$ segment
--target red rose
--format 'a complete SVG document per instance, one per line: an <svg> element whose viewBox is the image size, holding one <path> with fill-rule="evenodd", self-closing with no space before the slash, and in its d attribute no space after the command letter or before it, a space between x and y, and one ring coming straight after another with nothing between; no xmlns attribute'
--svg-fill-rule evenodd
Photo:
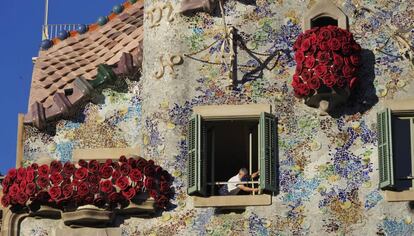
<svg viewBox="0 0 414 236"><path fill-rule="evenodd" d="M31 166L34 170L37 170L38 168L38 164L36 163L32 163Z"/></svg>
<svg viewBox="0 0 414 236"><path fill-rule="evenodd" d="M106 165L111 165L112 163L112 159L107 159L105 162Z"/></svg>
<svg viewBox="0 0 414 236"><path fill-rule="evenodd" d="M75 171L75 177L80 180L84 180L88 175L88 171L87 168L83 167L80 168Z"/></svg>
<svg viewBox="0 0 414 236"><path fill-rule="evenodd" d="M325 51L319 51L317 54L317 59L320 65L321 64L325 64L329 63L330 59L330 53Z"/></svg>
<svg viewBox="0 0 414 236"><path fill-rule="evenodd" d="M100 175L94 174L90 174L88 177L88 182L92 184L98 184L101 179L99 176Z"/></svg>
<svg viewBox="0 0 414 236"><path fill-rule="evenodd" d="M99 162L95 160L91 160L89 163L88 167L89 171L93 173L97 173L99 170Z"/></svg>
<svg viewBox="0 0 414 236"><path fill-rule="evenodd" d="M54 170L53 174L51 174L50 179L53 184L56 185L60 184L63 180L63 179L62 175L58 172L57 172L55 168L55 172Z"/></svg>
<svg viewBox="0 0 414 236"><path fill-rule="evenodd" d="M303 69L303 68L302 64L297 64L296 66L295 73L297 74L301 74L301 73Z"/></svg>
<svg viewBox="0 0 414 236"><path fill-rule="evenodd" d="M114 162L110 165L116 170L119 170L120 166L118 162Z"/></svg>
<svg viewBox="0 0 414 236"><path fill-rule="evenodd" d="M348 43L343 43L342 46L342 52L344 55L348 55L351 51L351 45Z"/></svg>
<svg viewBox="0 0 414 236"><path fill-rule="evenodd" d="M71 176L75 171L75 165L69 162L67 162L64 164L63 171L64 172L66 176Z"/></svg>
<svg viewBox="0 0 414 236"><path fill-rule="evenodd" d="M170 190L170 186L168 182L162 181L160 184L160 191L163 193L168 193Z"/></svg>
<svg viewBox="0 0 414 236"><path fill-rule="evenodd" d="M321 41L325 41L330 40L332 36L332 31L327 28L321 28L318 35L318 40Z"/></svg>
<svg viewBox="0 0 414 236"><path fill-rule="evenodd" d="M127 188L126 190L124 190L121 192L124 197L128 200L131 200L136 194L135 188L131 187Z"/></svg>
<svg viewBox="0 0 414 236"><path fill-rule="evenodd" d="M56 200L60 197L62 192L61 191L60 187L56 186L54 186L49 189L49 194L51 198L51 199ZM56 169L55 170L56 172Z"/></svg>
<svg viewBox="0 0 414 236"><path fill-rule="evenodd" d="M328 87L331 88L335 85L336 81L336 79L334 75L332 74L328 74L324 76L323 79L324 84Z"/></svg>
<svg viewBox="0 0 414 236"><path fill-rule="evenodd" d="M310 92L309 88L305 84L301 84L295 88L294 89L295 95L299 96L300 97L307 96Z"/></svg>
<svg viewBox="0 0 414 236"><path fill-rule="evenodd" d="M35 172L33 168L32 167L28 167L26 173L26 181L31 182L34 180L35 176Z"/></svg>
<svg viewBox="0 0 414 236"><path fill-rule="evenodd" d="M26 185L25 192L26 194L30 196L33 196L36 192L37 188L36 190L36 185L33 183L29 183Z"/></svg>
<svg viewBox="0 0 414 236"><path fill-rule="evenodd" d="M148 164L144 169L144 175L151 177L153 177L155 174L155 169L153 164Z"/></svg>
<svg viewBox="0 0 414 236"><path fill-rule="evenodd" d="M320 50L325 51L329 50L330 49L328 44L329 43L325 41L321 41L319 44L319 46Z"/></svg>
<svg viewBox="0 0 414 236"><path fill-rule="evenodd" d="M301 45L301 50L305 52L306 51L311 47L311 43L310 39L307 39L303 40L303 41Z"/></svg>
<svg viewBox="0 0 414 236"><path fill-rule="evenodd" d="M88 167L88 163L84 160L79 160L78 162L79 166L86 168Z"/></svg>
<svg viewBox="0 0 414 236"><path fill-rule="evenodd" d="M163 181L170 182L171 180L171 175L165 170L163 170L161 174L160 179Z"/></svg>
<svg viewBox="0 0 414 236"><path fill-rule="evenodd" d="M328 41L329 49L333 51L336 51L341 49L341 43L338 39L334 38L333 38Z"/></svg>
<svg viewBox="0 0 414 236"><path fill-rule="evenodd" d="M123 177L118 178L115 183L117 187L118 186L121 190L125 190L129 185L129 179L125 176L121 176Z"/></svg>
<svg viewBox="0 0 414 236"><path fill-rule="evenodd" d="M297 64L301 64L305 59L305 56L303 52L301 51L297 51L295 54L295 60Z"/></svg>
<svg viewBox="0 0 414 236"><path fill-rule="evenodd" d="M88 195L86 196L85 196L83 200L84 200L84 204L92 204L94 201L94 196L92 195Z"/></svg>
<svg viewBox="0 0 414 236"><path fill-rule="evenodd" d="M62 171L62 167L63 167L61 162L56 160L53 160L50 165L50 171L51 173L60 172Z"/></svg>
<svg viewBox="0 0 414 236"><path fill-rule="evenodd" d="M140 170L138 169L133 169L130 173L129 177L130 177L132 181L137 182L142 180L142 174Z"/></svg>
<svg viewBox="0 0 414 236"><path fill-rule="evenodd" d="M21 191L25 191L27 183L26 180L24 180L20 182L19 187Z"/></svg>
<svg viewBox="0 0 414 236"><path fill-rule="evenodd" d="M9 193L11 196L15 196L20 190L19 185L16 183L15 183L10 187L9 192Z"/></svg>
<svg viewBox="0 0 414 236"><path fill-rule="evenodd" d="M10 205L10 200L11 200L9 195L5 194L7 195L3 195L1 199L1 203L3 207L6 207Z"/></svg>
<svg viewBox="0 0 414 236"><path fill-rule="evenodd" d="M49 166L45 164L41 165L38 169L38 175L41 176L47 176L49 173Z"/></svg>
<svg viewBox="0 0 414 236"><path fill-rule="evenodd" d="M302 34L300 34L296 40L293 46L294 51L298 51L296 50L300 49L302 41L304 35Z"/></svg>
<svg viewBox="0 0 414 236"><path fill-rule="evenodd" d="M298 75L299 74L294 74L292 78L292 83L290 84L294 87L295 87L299 84L301 83L300 79Z"/></svg>
<svg viewBox="0 0 414 236"><path fill-rule="evenodd" d="M156 199L158 196L158 194L156 190L155 189L151 189L147 192L149 192L150 197Z"/></svg>
<svg viewBox="0 0 414 236"><path fill-rule="evenodd" d="M117 180L121 175L121 172L118 170L114 170L114 172L112 174L112 178L113 180Z"/></svg>
<svg viewBox="0 0 414 236"><path fill-rule="evenodd" d="M358 55L354 55L354 54L350 56L350 60L351 62L354 66L358 66L360 63L360 56Z"/></svg>
<svg viewBox="0 0 414 236"><path fill-rule="evenodd" d="M100 173L99 171L101 177L105 179L110 178L112 174L113 170L113 168L109 165L111 164L107 164L103 165L100 169Z"/></svg>
<svg viewBox="0 0 414 236"><path fill-rule="evenodd" d="M145 167L147 164L147 162L144 158L140 157L137 164L138 169L140 169L142 171Z"/></svg>
<svg viewBox="0 0 414 236"><path fill-rule="evenodd" d="M49 178L45 176L39 176L36 182L39 187L43 189L44 188L46 188L49 184Z"/></svg>
<svg viewBox="0 0 414 236"><path fill-rule="evenodd" d="M120 168L121 174L125 176L128 175L131 169L130 165L128 163L124 163L122 164L121 164Z"/></svg>
<svg viewBox="0 0 414 236"><path fill-rule="evenodd" d="M320 82L319 78L315 77L314 77L307 82L309 88L311 89L315 89L315 90L319 88L320 86Z"/></svg>
<svg viewBox="0 0 414 236"><path fill-rule="evenodd" d="M129 158L128 161L129 165L130 163L131 168L137 168L137 165L138 161L137 160L133 158Z"/></svg>
<svg viewBox="0 0 414 236"><path fill-rule="evenodd" d="M2 183L3 193L7 193L11 184L11 181L10 176L7 175L3 180Z"/></svg>
<svg viewBox="0 0 414 236"><path fill-rule="evenodd" d="M305 66L308 68L313 68L315 64L315 58L312 56L308 56L305 60Z"/></svg>
<svg viewBox="0 0 414 236"><path fill-rule="evenodd" d="M63 185L62 190L62 192L65 198L70 198L73 194L73 185L69 184L65 184L67 185Z"/></svg>
<svg viewBox="0 0 414 236"><path fill-rule="evenodd" d="M352 48L356 54L359 54L361 51L361 46L355 42L352 44Z"/></svg>
<svg viewBox="0 0 414 236"><path fill-rule="evenodd" d="M148 178L145 178L144 183L145 188L148 189L152 189L154 186L154 179L150 177L146 177Z"/></svg>
<svg viewBox="0 0 414 236"><path fill-rule="evenodd" d="M48 201L50 198L50 196L48 192L46 191L42 191L38 193L35 198L37 198L35 199L42 203L44 203L48 202Z"/></svg>
<svg viewBox="0 0 414 236"><path fill-rule="evenodd" d="M341 67L343 64L343 60L342 56L338 55L340 54L333 53L333 65L338 66L336 67Z"/></svg>
<svg viewBox="0 0 414 236"><path fill-rule="evenodd" d="M349 84L349 86L352 90L354 88L358 81L358 78L357 77L353 77L350 81Z"/></svg>
<svg viewBox="0 0 414 236"><path fill-rule="evenodd" d="M11 180L12 179L16 178L17 174L17 172L15 168L11 168L11 170L10 168L7 175L10 176Z"/></svg>
<svg viewBox="0 0 414 236"><path fill-rule="evenodd" d="M21 191L19 191L16 196L17 203L21 205L25 205L25 204L28 200L28 196L25 192Z"/></svg>
<svg viewBox="0 0 414 236"><path fill-rule="evenodd" d="M156 175L160 175L162 173L163 169L163 168L159 166L155 166L155 171Z"/></svg>
<svg viewBox="0 0 414 236"><path fill-rule="evenodd" d="M104 180L102 181L101 181L99 185L100 187L100 191L104 192L105 193L109 193L113 191L113 186L111 180Z"/></svg>
<svg viewBox="0 0 414 236"><path fill-rule="evenodd" d="M114 192L113 191L110 195L109 193L108 199L110 203L115 203L119 200L119 196L118 193Z"/></svg>
<svg viewBox="0 0 414 236"><path fill-rule="evenodd" d="M20 181L26 179L26 169L22 167L20 167L17 171L17 180Z"/></svg>
<svg viewBox="0 0 414 236"><path fill-rule="evenodd" d="M87 184L85 182L81 182L78 186L77 189L78 193L80 196L84 196L88 194L89 193L89 189Z"/></svg>
<svg viewBox="0 0 414 236"><path fill-rule="evenodd" d="M96 197L93 201L93 204L98 207L104 207L105 205L105 200L101 197L100 196Z"/></svg>
<svg viewBox="0 0 414 236"><path fill-rule="evenodd" d="M121 157L120 155L119 161L123 163L127 162L128 161L126 157L123 155Z"/></svg>
<svg viewBox="0 0 414 236"><path fill-rule="evenodd" d="M143 182L141 181L137 182L136 181L135 189L137 193L142 191L143 186Z"/></svg>
<svg viewBox="0 0 414 236"><path fill-rule="evenodd" d="M326 65L321 65L321 64L317 66L316 66L314 70L315 71L315 75L318 77L321 77L326 74L328 70Z"/></svg>
<svg viewBox="0 0 414 236"><path fill-rule="evenodd" d="M349 65L345 65L342 69L342 74L343 72L344 77L349 78L353 76L355 72L355 68Z"/></svg>
<svg viewBox="0 0 414 236"><path fill-rule="evenodd" d="M169 202L169 199L164 195L159 195L156 199L156 203L158 208L165 209L167 206Z"/></svg>
<svg viewBox="0 0 414 236"><path fill-rule="evenodd" d="M90 184L89 189L91 194L95 194L99 192L99 183L95 183L97 184Z"/></svg>
<svg viewBox="0 0 414 236"><path fill-rule="evenodd" d="M341 78L339 78L338 80L337 78L336 85L341 88L344 87L345 83L345 80Z"/></svg>

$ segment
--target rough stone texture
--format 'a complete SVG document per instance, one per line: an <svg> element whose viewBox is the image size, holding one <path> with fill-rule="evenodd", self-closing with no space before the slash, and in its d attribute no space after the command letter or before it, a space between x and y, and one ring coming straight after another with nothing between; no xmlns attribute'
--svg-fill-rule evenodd
<svg viewBox="0 0 414 236"><path fill-rule="evenodd" d="M187 18L176 14L171 22L168 17L168 7L161 1L145 1L146 11L158 7L166 12L158 21L158 10L148 14L144 24L144 53L143 76L139 82L129 81L127 93L109 88L103 91L105 101L99 104L90 104L79 113L79 118L68 121L63 120L58 123L55 134L42 133L31 127L26 127L25 164L36 161L38 157L47 156L65 161L70 160L73 148L141 147L143 156L153 159L175 176L174 185L176 192L173 202L177 207L157 217L146 219L131 217L121 223L122 235L208 235L373 235L377 234L398 235L412 235L414 231L413 216L407 203L391 203L384 201L384 193L378 190L378 170L376 128L376 112L383 108L386 100L408 98L414 93L412 62L401 57L401 44L394 38L380 51L374 50L384 44L396 28L405 28L413 24L414 5L412 1L397 2L387 1L333 1L349 16L350 30L363 48L361 83L347 105L338 109L333 116L320 117L315 109L310 108L294 97L290 83L295 67L292 49L292 44L301 31L302 16L315 4L315 0L295 1L270 1L262 0L250 5L245 2L225 1L226 24L236 26L252 51L265 53L257 57L264 61L269 54L279 51L281 56L272 71L265 69L262 76L256 78L245 76L258 63L244 51L239 50L239 78L244 77L252 81L240 84L236 91L227 90L229 83L227 67L222 62L223 27L222 18L201 13ZM186 125L194 106L212 104L244 104L249 103L270 103L279 119L280 193L272 199L272 206L248 207L245 212L238 214L217 214L214 209L194 209L192 198L186 195ZM26 233L21 235L54 235L53 229L63 222L28 218L21 223ZM185 57L182 65L168 66L169 56L196 53L216 41L211 47L192 56L212 63L204 63ZM412 46L414 36L412 30L403 35ZM157 79L161 73L160 56L165 66L164 75ZM180 2L172 2L173 9L178 9ZM224 49L224 57L229 64L229 55ZM273 59L268 68L276 63ZM235 166L233 172L241 167Z"/></svg>

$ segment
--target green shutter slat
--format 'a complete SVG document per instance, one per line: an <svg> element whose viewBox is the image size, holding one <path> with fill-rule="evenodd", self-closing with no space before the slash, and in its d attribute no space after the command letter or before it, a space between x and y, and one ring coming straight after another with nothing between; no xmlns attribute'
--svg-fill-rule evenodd
<svg viewBox="0 0 414 236"><path fill-rule="evenodd" d="M107 82L112 82L116 80L116 76L111 67L107 65L103 64L99 64L101 65L98 65L98 69L96 78L93 80L89 81L91 86L95 88Z"/></svg>
<svg viewBox="0 0 414 236"><path fill-rule="evenodd" d="M206 131L200 115L196 115L190 119L188 127L188 136L187 134L188 142L188 148L187 185L187 193L190 195L206 195L206 173L205 148L206 137L205 139Z"/></svg>
<svg viewBox="0 0 414 236"><path fill-rule="evenodd" d="M377 127L378 135L377 133L378 141L378 149L379 171L379 188L384 189L392 188L394 184L393 156L392 151L392 134L391 117L391 113L390 109L385 109L385 110L377 113Z"/></svg>
<svg viewBox="0 0 414 236"><path fill-rule="evenodd" d="M278 192L278 186L277 153L276 120L274 116L268 113L262 113L259 122L259 143L260 153L259 151L260 159L260 189L273 192Z"/></svg>

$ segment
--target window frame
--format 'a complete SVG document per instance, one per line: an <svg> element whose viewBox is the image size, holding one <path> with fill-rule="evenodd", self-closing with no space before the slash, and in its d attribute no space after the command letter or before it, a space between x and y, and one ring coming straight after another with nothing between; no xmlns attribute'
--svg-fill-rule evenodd
<svg viewBox="0 0 414 236"><path fill-rule="evenodd" d="M303 32L309 29L311 29L312 23L312 21L318 18L325 17L329 17L335 20L337 20L338 24L338 28L339 27L343 29L349 30L348 16L339 8L333 3L329 0L319 0L312 8L305 13L302 24L303 28Z"/></svg>
<svg viewBox="0 0 414 236"><path fill-rule="evenodd" d="M249 104L245 105L213 105L197 106L193 108L193 116L200 115L203 121L237 120L259 120L258 131L259 134L261 116L265 113L271 114L271 106L266 104ZM262 205L271 205L271 195L260 191L264 194L254 195L246 195L224 196L193 196L194 204L195 207L238 207ZM277 172L277 141L275 141L275 157L276 159L275 168ZM273 193L277 194L278 183L276 183ZM261 155L259 153L258 158L258 165L260 166L260 159ZM277 126L276 119L273 124ZM260 144L258 147L258 152L260 152ZM276 133L275 134L275 140L277 140ZM259 186L265 187L265 184ZM264 169L260 168L261 172ZM188 167L190 172L190 168Z"/></svg>

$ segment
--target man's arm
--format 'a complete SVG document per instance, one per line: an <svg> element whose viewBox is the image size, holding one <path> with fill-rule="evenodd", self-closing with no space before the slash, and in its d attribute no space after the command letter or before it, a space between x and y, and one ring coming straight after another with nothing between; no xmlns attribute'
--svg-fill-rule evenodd
<svg viewBox="0 0 414 236"><path fill-rule="evenodd" d="M260 190L257 188L251 188L244 185L238 185L237 187L242 190L246 192L257 192Z"/></svg>
<svg viewBox="0 0 414 236"><path fill-rule="evenodd" d="M255 178L259 176L259 171L252 173L251 178Z"/></svg>

